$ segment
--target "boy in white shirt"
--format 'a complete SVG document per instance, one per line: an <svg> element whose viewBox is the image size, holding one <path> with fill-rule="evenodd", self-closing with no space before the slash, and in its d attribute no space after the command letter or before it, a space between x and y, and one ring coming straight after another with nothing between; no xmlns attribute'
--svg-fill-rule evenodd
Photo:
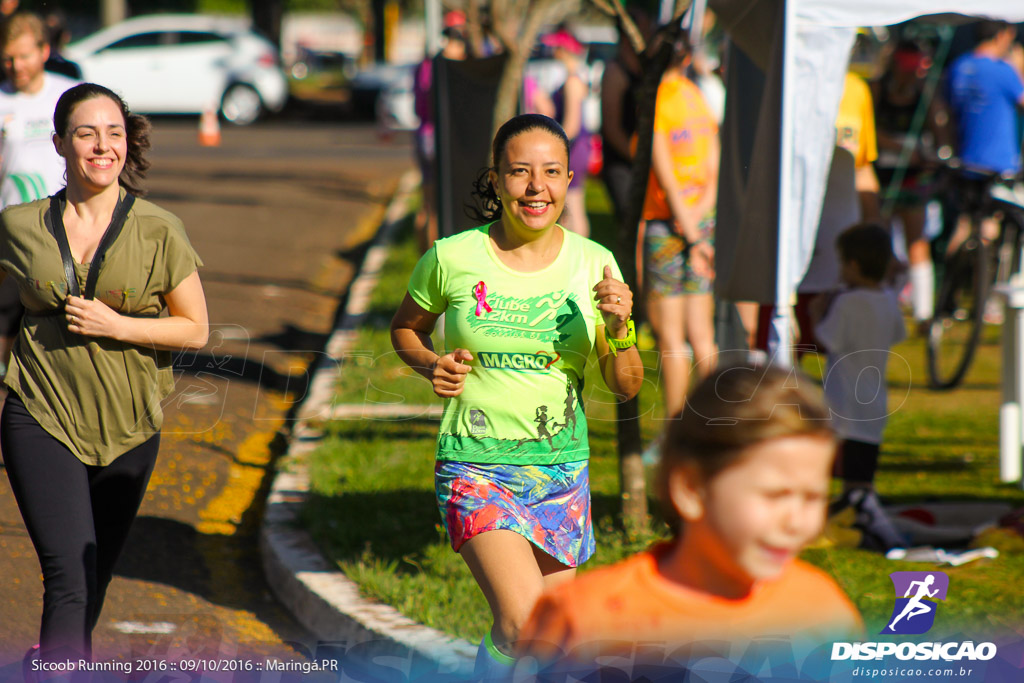
<svg viewBox="0 0 1024 683"><path fill-rule="evenodd" d="M833 426L841 441L840 450L836 460L835 474L843 481L844 492L857 488L872 489L882 438L888 415L886 372L891 347L904 339L906 335L903 319L896 296L882 285L892 259L891 236L880 225L864 223L847 228L839 235L836 245L839 254L841 279L847 288L832 295L819 298L812 307L811 313L816 337L827 351L827 371L824 381L824 391L832 413Z"/></svg>

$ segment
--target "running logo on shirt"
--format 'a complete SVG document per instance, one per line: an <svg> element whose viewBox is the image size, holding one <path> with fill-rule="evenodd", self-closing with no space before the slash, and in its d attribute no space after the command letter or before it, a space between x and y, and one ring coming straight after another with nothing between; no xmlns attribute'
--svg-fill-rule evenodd
<svg viewBox="0 0 1024 683"><path fill-rule="evenodd" d="M20 200L19 204L37 200L48 196L45 180L41 174L37 173L16 173L8 176L9 180L16 188Z"/></svg>
<svg viewBox="0 0 1024 683"><path fill-rule="evenodd" d="M480 436L486 434L487 430L487 426L486 415L484 411L479 409L471 409L469 417L471 435L476 436Z"/></svg>
<svg viewBox="0 0 1024 683"><path fill-rule="evenodd" d="M894 585L896 599L892 614L887 625L880 633L910 635L923 634L932 628L938 604L936 600L946 600L950 580L945 573L937 571L919 572L909 571L891 572L890 577Z"/></svg>
<svg viewBox="0 0 1024 683"><path fill-rule="evenodd" d="M571 333L569 329L577 320L582 320L582 314L578 305L571 295L562 290L548 295L523 298L488 293L487 298L491 308L482 313L479 307L468 310L466 319L473 332L495 337L515 337L546 342L564 341Z"/></svg>
<svg viewBox="0 0 1024 683"><path fill-rule="evenodd" d="M52 122L47 116L43 118L26 121L23 131L23 136L25 140L48 140L52 137L54 130Z"/></svg>

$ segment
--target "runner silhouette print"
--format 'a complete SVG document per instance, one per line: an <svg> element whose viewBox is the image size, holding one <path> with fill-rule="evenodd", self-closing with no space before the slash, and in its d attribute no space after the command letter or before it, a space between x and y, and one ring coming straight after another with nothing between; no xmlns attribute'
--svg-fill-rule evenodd
<svg viewBox="0 0 1024 683"><path fill-rule="evenodd" d="M884 634L922 634L930 630L934 622L937 605L936 600L945 600L948 589L949 580L947 575L941 572L895 572L890 574L897 596L891 618L886 628L880 632Z"/></svg>

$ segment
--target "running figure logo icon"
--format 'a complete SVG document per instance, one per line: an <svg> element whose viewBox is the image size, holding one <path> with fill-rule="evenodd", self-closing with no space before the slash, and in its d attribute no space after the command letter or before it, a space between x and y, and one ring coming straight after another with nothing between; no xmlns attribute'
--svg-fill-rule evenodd
<svg viewBox="0 0 1024 683"><path fill-rule="evenodd" d="M945 573L937 571L923 572L891 572L890 577L894 585L896 596L894 608L888 624L880 633L910 635L923 634L932 628L937 608L937 600L945 600L947 595L949 579Z"/></svg>
<svg viewBox="0 0 1024 683"><path fill-rule="evenodd" d="M487 424L486 415L483 410L475 409L471 409L469 418L471 435L476 436L487 434Z"/></svg>

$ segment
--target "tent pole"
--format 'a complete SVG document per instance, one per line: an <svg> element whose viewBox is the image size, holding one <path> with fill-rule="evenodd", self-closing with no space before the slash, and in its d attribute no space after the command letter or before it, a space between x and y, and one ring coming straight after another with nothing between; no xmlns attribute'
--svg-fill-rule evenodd
<svg viewBox="0 0 1024 683"><path fill-rule="evenodd" d="M797 213L793 204L794 125L792 120L794 105L794 93L796 66L796 5L799 0L785 0L781 119L779 205L775 304L769 337L769 354L773 363L789 368L793 364L792 333L792 307L794 303L795 284L790 243L796 237L795 223Z"/></svg>
<svg viewBox="0 0 1024 683"><path fill-rule="evenodd" d="M442 9L440 0L426 0L424 4L425 20L425 29L426 57L432 57L440 51L441 47L442 17Z"/></svg>

